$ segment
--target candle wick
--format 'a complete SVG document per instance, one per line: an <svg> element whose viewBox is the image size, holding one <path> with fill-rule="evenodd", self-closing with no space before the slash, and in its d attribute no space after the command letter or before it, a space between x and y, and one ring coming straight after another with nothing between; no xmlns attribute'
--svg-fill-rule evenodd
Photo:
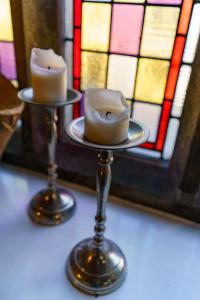
<svg viewBox="0 0 200 300"><path fill-rule="evenodd" d="M106 115L107 120L111 114L111 112L107 112Z"/></svg>
<svg viewBox="0 0 200 300"><path fill-rule="evenodd" d="M48 69L51 69L50 65L49 67L48 65Z"/></svg>

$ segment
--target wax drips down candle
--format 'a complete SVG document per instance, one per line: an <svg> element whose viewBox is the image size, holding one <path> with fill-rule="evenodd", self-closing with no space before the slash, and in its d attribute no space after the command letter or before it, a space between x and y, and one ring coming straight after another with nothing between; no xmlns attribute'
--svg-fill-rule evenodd
<svg viewBox="0 0 200 300"><path fill-rule="evenodd" d="M62 101L66 100L67 88L67 69L66 64L61 56L56 55L54 51L51 49L46 50L37 48L33 48L31 54L31 59L30 63L31 71L31 77L33 92L33 97L35 101L42 102L47 102Z"/></svg>
<svg viewBox="0 0 200 300"><path fill-rule="evenodd" d="M85 114L84 123L84 136L89 140L95 143L102 144L111 145L118 144L126 140L128 135L129 121L129 111L127 102L123 96L121 92L112 90L100 89L88 89L85 93L84 110Z"/></svg>

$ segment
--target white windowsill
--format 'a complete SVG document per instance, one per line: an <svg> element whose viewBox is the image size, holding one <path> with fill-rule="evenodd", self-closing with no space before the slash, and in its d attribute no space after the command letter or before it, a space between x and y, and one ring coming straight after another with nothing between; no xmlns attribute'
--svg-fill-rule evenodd
<svg viewBox="0 0 200 300"><path fill-rule="evenodd" d="M45 177L22 169L0 164L0 210L1 214L0 221L0 299L5 300L77 300L92 299L92 297L81 293L71 286L65 275L65 262L70 251L77 242L93 235L94 219L96 211L96 202L94 192L83 187L61 182L73 192L77 200L77 210L74 216L66 223L53 227L41 227L30 222L26 212L28 203L31 197L45 185ZM149 209L144 209L136 205L121 203L120 199L110 197L107 212L107 224L106 236L116 242L122 249L127 259L128 265L128 276L122 287L115 292L100 298L108 300L199 300L199 292L200 264L199 260L200 238L199 230L200 226L191 222Z"/></svg>

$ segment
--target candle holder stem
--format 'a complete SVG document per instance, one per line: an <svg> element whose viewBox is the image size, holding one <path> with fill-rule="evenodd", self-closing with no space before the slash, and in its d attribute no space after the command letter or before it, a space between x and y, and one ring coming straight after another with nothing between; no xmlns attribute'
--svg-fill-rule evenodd
<svg viewBox="0 0 200 300"><path fill-rule="evenodd" d="M112 151L107 150L103 151L103 150L99 152L98 157L98 162L99 166L97 174L97 213L95 218L96 222L95 229L94 243L97 247L102 245L104 241L104 236L106 217L106 208L108 197L111 181L111 170L110 166L113 162L113 158Z"/></svg>
<svg viewBox="0 0 200 300"><path fill-rule="evenodd" d="M75 210L75 200L73 196L70 192L65 189L57 187L56 181L58 176L57 173L56 155L57 135L57 122L58 118L57 113L57 107L53 106L46 107L46 119L48 135L48 175L47 179L48 181L48 185L47 189L39 192L32 200L29 206L28 212L32 220L39 224L46 225L55 225L64 222L70 218L73 214Z"/></svg>
<svg viewBox="0 0 200 300"><path fill-rule="evenodd" d="M56 125L58 118L57 113L57 109L56 107L52 107L47 109L47 114L46 118L48 127L48 155L49 159L48 172L48 186L49 190L54 191L56 190L57 169L57 165L55 162L55 158L57 139L57 125Z"/></svg>
<svg viewBox="0 0 200 300"><path fill-rule="evenodd" d="M108 150L101 150L98 155L98 162L99 166L97 174L97 211L95 219L96 222L95 227L95 234L93 238L86 239L77 244L71 252L67 261L66 270L67 275L72 284L74 285L83 292L97 296L106 294L111 292L118 288L124 281L126 274L126 261L123 253L119 247L111 240L104 238L106 215L106 208L111 180L111 170L110 166L113 161L112 151Z"/></svg>

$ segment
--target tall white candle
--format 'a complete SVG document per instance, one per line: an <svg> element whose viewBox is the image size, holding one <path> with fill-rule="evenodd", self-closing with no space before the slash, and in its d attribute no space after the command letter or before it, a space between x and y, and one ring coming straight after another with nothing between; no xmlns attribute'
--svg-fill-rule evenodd
<svg viewBox="0 0 200 300"><path fill-rule="evenodd" d="M129 121L129 111L127 102L123 96L121 92L117 91L102 89L88 89L85 93L84 109L85 113L84 124L84 134L87 139L95 143L102 144L111 145L118 144L126 140L128 135Z"/></svg>
<svg viewBox="0 0 200 300"><path fill-rule="evenodd" d="M63 101L66 99L67 87L67 69L66 64L61 56L56 55L54 51L51 49L46 50L37 48L33 48L31 54L31 59L30 63L31 71L31 77L33 92L33 97L35 101L42 102L46 102Z"/></svg>

